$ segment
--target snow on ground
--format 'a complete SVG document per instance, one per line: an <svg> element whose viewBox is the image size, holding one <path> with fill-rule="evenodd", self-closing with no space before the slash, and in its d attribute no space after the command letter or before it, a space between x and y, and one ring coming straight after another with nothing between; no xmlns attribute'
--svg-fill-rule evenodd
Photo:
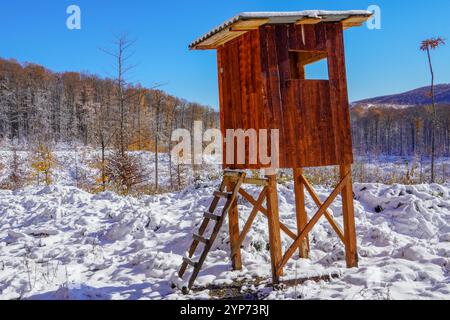
<svg viewBox="0 0 450 320"><path fill-rule="evenodd" d="M197 299L216 298L217 294L209 289L196 290L186 297L170 287L170 279L178 269L184 255L210 201L215 182L194 184L180 193L135 198L121 197L109 192L93 195L69 186L32 187L19 191L0 191L0 299ZM268 285L270 276L270 256L267 247L268 240L266 219L259 215L243 247L244 271L230 272L228 238L225 226L200 275L198 286L215 285L219 286L242 285L239 293L247 297L277 299L450 299L450 186L434 185L405 186L401 185L356 184L354 188L360 259L360 269L345 269L343 246L324 219L311 234L311 260L293 260L287 265L285 279L300 279L333 274L333 280L316 282L311 280L275 291ZM281 218L286 225L295 230L294 198L292 182L279 187ZM242 214L241 226L252 208L241 200L239 206ZM341 220L340 199L331 208L336 218ZM329 195L329 190L317 188L322 201ZM310 215L315 210L312 200L308 197L307 204ZM284 249L291 243L283 235ZM256 285L251 285L252 279L264 279Z"/></svg>

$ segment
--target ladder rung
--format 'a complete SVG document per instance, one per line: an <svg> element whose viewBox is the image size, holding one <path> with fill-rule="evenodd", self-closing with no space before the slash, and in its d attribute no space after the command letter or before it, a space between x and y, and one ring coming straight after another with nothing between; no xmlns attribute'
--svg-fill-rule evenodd
<svg viewBox="0 0 450 320"><path fill-rule="evenodd" d="M233 194L234 193L226 192L215 191L214 194L215 197L217 197L230 198Z"/></svg>
<svg viewBox="0 0 450 320"><path fill-rule="evenodd" d="M246 172L241 171L225 170L224 172L224 176L229 177L239 177L241 175L245 173Z"/></svg>
<svg viewBox="0 0 450 320"><path fill-rule="evenodd" d="M267 186L268 184L268 179L266 178L247 178L244 180L244 184L256 185L261 186Z"/></svg>
<svg viewBox="0 0 450 320"><path fill-rule="evenodd" d="M184 263L185 263L195 268L195 267L199 266L197 265L199 264L186 257L183 257L183 259Z"/></svg>
<svg viewBox="0 0 450 320"><path fill-rule="evenodd" d="M219 221L221 217L216 215L209 212L205 212L204 215L205 218L215 221Z"/></svg>
<svg viewBox="0 0 450 320"><path fill-rule="evenodd" d="M268 179L266 178L246 178L243 180L243 184L253 185L262 186L267 186L268 184ZM240 180L239 179L239 177L229 177L234 181Z"/></svg>
<svg viewBox="0 0 450 320"><path fill-rule="evenodd" d="M206 244L210 241L209 240L201 236L194 234L193 236L194 240L199 241L197 242L201 242L205 244Z"/></svg>

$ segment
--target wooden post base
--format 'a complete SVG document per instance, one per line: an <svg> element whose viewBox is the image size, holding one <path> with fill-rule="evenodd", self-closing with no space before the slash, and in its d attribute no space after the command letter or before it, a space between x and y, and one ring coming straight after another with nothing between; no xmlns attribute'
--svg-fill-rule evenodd
<svg viewBox="0 0 450 320"><path fill-rule="evenodd" d="M308 222L307 212L305 206L305 187L302 179L303 173L303 169L294 169L294 175L295 201L296 208L297 228L299 235L304 230ZM307 235L300 245L299 250L299 254L300 258L309 259L309 238Z"/></svg>
<svg viewBox="0 0 450 320"><path fill-rule="evenodd" d="M283 268L278 268L282 258L281 235L280 227L279 208L277 188L277 184L276 175L267 176L268 181L267 194L267 207L269 226L269 242L272 266L272 274L273 284L276 285L279 283L279 277L283 275Z"/></svg>
<svg viewBox="0 0 450 320"><path fill-rule="evenodd" d="M346 259L347 267L350 268L358 267L357 239L355 223L354 207L353 188L351 173L352 169L351 165L341 165L340 168L340 174L341 178L348 176L350 177L348 182L342 191L342 200L344 223L344 231L345 243Z"/></svg>
<svg viewBox="0 0 450 320"><path fill-rule="evenodd" d="M231 256L232 266L233 270L237 271L238 270L242 270L241 245L239 242L240 233L239 226L239 215L237 201L236 199L232 204L228 214L229 218L229 227ZM227 187L229 192L234 189L236 183L230 182Z"/></svg>

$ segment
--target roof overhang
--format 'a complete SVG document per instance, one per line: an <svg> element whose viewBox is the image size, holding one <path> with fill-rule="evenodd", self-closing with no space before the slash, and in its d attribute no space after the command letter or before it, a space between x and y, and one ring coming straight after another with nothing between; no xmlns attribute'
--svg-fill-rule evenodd
<svg viewBox="0 0 450 320"><path fill-rule="evenodd" d="M369 11L364 10L334 11L308 10L309 11L285 12L250 12L242 13L232 18L191 43L188 47L192 50L202 50L215 49L232 40L244 34L249 31L258 29L261 26L267 24L314 24L326 22L342 22L345 29L352 27L360 26L369 19L373 14Z"/></svg>

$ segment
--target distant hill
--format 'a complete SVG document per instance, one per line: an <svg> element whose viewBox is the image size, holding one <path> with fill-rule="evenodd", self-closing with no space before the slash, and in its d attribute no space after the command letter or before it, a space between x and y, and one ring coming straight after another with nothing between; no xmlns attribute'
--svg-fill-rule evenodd
<svg viewBox="0 0 450 320"><path fill-rule="evenodd" d="M398 109L412 106L431 104L430 91L430 86L428 86L406 92L398 94L391 95L372 98L351 103L353 107L362 107L383 106L387 107L398 108ZM435 86L435 95L437 104L446 104L450 105L450 84L441 84Z"/></svg>

